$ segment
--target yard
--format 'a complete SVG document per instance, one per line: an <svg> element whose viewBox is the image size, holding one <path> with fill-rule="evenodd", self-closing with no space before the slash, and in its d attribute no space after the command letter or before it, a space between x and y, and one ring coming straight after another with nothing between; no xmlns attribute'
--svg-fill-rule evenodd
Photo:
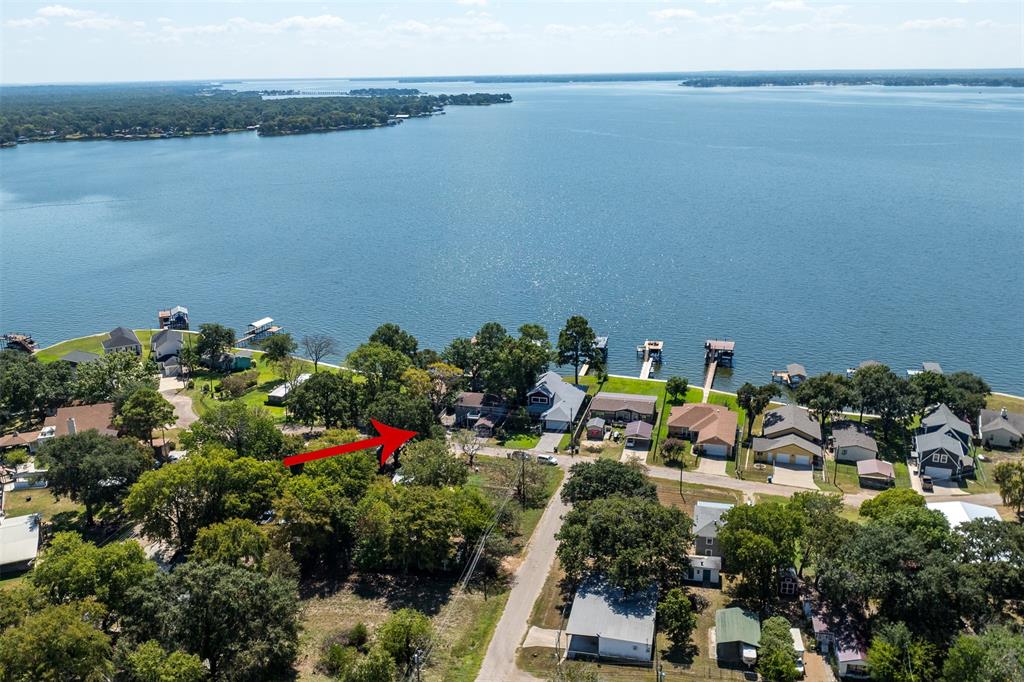
<svg viewBox="0 0 1024 682"><path fill-rule="evenodd" d="M725 503L732 504L742 504L743 500L742 492L734 490L687 483L680 483L658 478L649 478L650 481L656 485L659 502L664 505L678 508L682 510L692 519L695 505L697 501Z"/></svg>
<svg viewBox="0 0 1024 682"><path fill-rule="evenodd" d="M262 360L264 354L260 351L253 351L253 369L258 370L257 385L242 395L239 399L248 406L262 408L279 420L283 421L287 412L284 407L267 405L266 401L269 393L284 382L272 365ZM187 392L193 400L193 408L200 417L219 401L213 397L215 388L229 373L213 372L205 370L192 372L190 379L193 385ZM313 362L299 358L304 365L303 371L313 372ZM329 367L323 367L321 362L321 371L336 371Z"/></svg>
<svg viewBox="0 0 1024 682"><path fill-rule="evenodd" d="M302 632L297 666L300 680L326 682L328 678L316 672L315 665L324 642L347 631L361 621L372 629L387 618L392 611L405 607L417 608L432 618L439 638L423 673L423 679L469 682L475 679L493 632L509 594L509 587L492 588L485 594L477 585L453 600L456 576L443 579L418 576L355 575L335 584L307 586L303 595ZM503 490L505 470L518 468L518 462L497 458L479 457L469 483L493 492ZM543 509L527 509L522 512L516 545L522 550L539 521ZM543 467L547 498L557 489L563 474L558 467Z"/></svg>
<svg viewBox="0 0 1024 682"><path fill-rule="evenodd" d="M102 342L109 337L109 333L104 333L72 339L58 343L38 351L35 355L38 361L45 363L56 361L66 354L75 350L94 353L98 355L104 354ZM143 357L147 358L150 352L149 345L154 330L148 329L134 329L143 347Z"/></svg>
<svg viewBox="0 0 1024 682"><path fill-rule="evenodd" d="M10 492L3 494L4 504L4 513L11 517L40 513L44 522L50 522L59 515L71 514L77 516L78 512L82 511L83 507L67 498L56 498L47 487L42 489L20 490Z"/></svg>
<svg viewBox="0 0 1024 682"><path fill-rule="evenodd" d="M675 397L667 398L662 406L658 426L655 437L655 443L652 447L647 460L649 464L676 466L672 461L666 462L660 448L667 437L668 429L667 422L672 407L686 403L700 403L704 397L701 388L689 387L683 398ZM684 455L681 461L684 468L694 468L697 464L697 458L692 455L691 447L687 447Z"/></svg>

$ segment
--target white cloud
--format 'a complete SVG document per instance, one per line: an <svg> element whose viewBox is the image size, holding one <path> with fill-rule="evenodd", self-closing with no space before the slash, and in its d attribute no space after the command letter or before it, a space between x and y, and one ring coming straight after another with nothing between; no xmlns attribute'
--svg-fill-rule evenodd
<svg viewBox="0 0 1024 682"><path fill-rule="evenodd" d="M659 20L686 19L695 19L699 16L697 12L693 10L684 8L670 8L661 10L651 11L649 14Z"/></svg>
<svg viewBox="0 0 1024 682"><path fill-rule="evenodd" d="M12 19L6 20L3 25L8 28L17 29L26 28L30 29L45 26L49 24L49 21L44 17L31 17L33 18Z"/></svg>
<svg viewBox="0 0 1024 682"><path fill-rule="evenodd" d="M80 10L61 5L53 5L49 6L45 6L37 10L38 15L44 17L48 17L83 18L93 16L95 12L87 10Z"/></svg>
<svg viewBox="0 0 1024 682"><path fill-rule="evenodd" d="M484 6L487 4L487 0L456 0L457 4L467 6L469 5Z"/></svg>
<svg viewBox="0 0 1024 682"><path fill-rule="evenodd" d="M98 30L103 31L115 29L141 29L145 27L145 23L141 21L126 21L116 17L89 17L72 21L66 22L65 25L73 28L84 30Z"/></svg>
<svg viewBox="0 0 1024 682"><path fill-rule="evenodd" d="M920 19L907 21L900 25L900 29L909 30L957 29L963 28L967 25L963 18L938 17L931 19Z"/></svg>
<svg viewBox="0 0 1024 682"><path fill-rule="evenodd" d="M785 11L804 10L809 9L802 0L774 0L766 6L766 10L776 10Z"/></svg>

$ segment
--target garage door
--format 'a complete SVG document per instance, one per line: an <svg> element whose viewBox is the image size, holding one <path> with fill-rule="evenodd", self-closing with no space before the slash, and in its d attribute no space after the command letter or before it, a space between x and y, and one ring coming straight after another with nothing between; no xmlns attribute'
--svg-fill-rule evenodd
<svg viewBox="0 0 1024 682"><path fill-rule="evenodd" d="M809 456L805 455L795 455L795 464L805 466L809 465L810 461Z"/></svg>
<svg viewBox="0 0 1024 682"><path fill-rule="evenodd" d="M705 444L703 447L706 455L717 457L725 457L727 454L727 446L720 444Z"/></svg>

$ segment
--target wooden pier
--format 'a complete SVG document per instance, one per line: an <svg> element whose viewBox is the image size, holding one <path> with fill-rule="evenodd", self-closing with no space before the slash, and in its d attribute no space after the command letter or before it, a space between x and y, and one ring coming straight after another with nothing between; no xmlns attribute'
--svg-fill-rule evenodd
<svg viewBox="0 0 1024 682"><path fill-rule="evenodd" d="M246 335L236 341L236 347L244 348L255 342L257 342L281 332L283 327L273 324L273 318L266 317L249 324Z"/></svg>
<svg viewBox="0 0 1024 682"><path fill-rule="evenodd" d="M643 344L637 346L637 355L643 358L643 363L640 375L640 379L649 379L651 373L655 364L660 364L662 361L662 355L664 347L664 342L659 340L651 340L647 339Z"/></svg>
<svg viewBox="0 0 1024 682"><path fill-rule="evenodd" d="M34 353L38 348L37 344L30 335L17 333L8 333L0 336L5 348L11 350L16 350L28 353Z"/></svg>
<svg viewBox="0 0 1024 682"><path fill-rule="evenodd" d="M715 339L707 339L704 345L705 351L705 362L707 366L703 391L703 402L708 402L710 392L713 386L715 375L719 366L726 367L732 367L736 341Z"/></svg>

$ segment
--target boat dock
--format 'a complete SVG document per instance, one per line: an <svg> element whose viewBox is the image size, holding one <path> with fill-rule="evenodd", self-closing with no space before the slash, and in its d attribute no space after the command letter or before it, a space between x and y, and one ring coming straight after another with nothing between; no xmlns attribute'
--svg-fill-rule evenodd
<svg viewBox="0 0 1024 682"><path fill-rule="evenodd" d="M707 339L704 344L706 369L705 380L703 387L703 402L708 402L710 392L713 386L715 375L719 366L732 368L735 348L735 340Z"/></svg>
<svg viewBox="0 0 1024 682"><path fill-rule="evenodd" d="M16 333L8 333L0 336L0 340L4 343L4 348L12 350L16 350L29 353L33 353L39 348L31 335Z"/></svg>
<svg viewBox="0 0 1024 682"><path fill-rule="evenodd" d="M659 340L647 340L642 344L637 346L637 355L643 357L643 363L640 375L640 379L648 380L655 364L660 364L662 360L662 355L664 347L664 342Z"/></svg>
<svg viewBox="0 0 1024 682"><path fill-rule="evenodd" d="M255 342L260 341L268 337L281 332L283 327L273 324L274 320L270 317L266 317L248 324L247 334L236 341L236 347L244 348Z"/></svg>

